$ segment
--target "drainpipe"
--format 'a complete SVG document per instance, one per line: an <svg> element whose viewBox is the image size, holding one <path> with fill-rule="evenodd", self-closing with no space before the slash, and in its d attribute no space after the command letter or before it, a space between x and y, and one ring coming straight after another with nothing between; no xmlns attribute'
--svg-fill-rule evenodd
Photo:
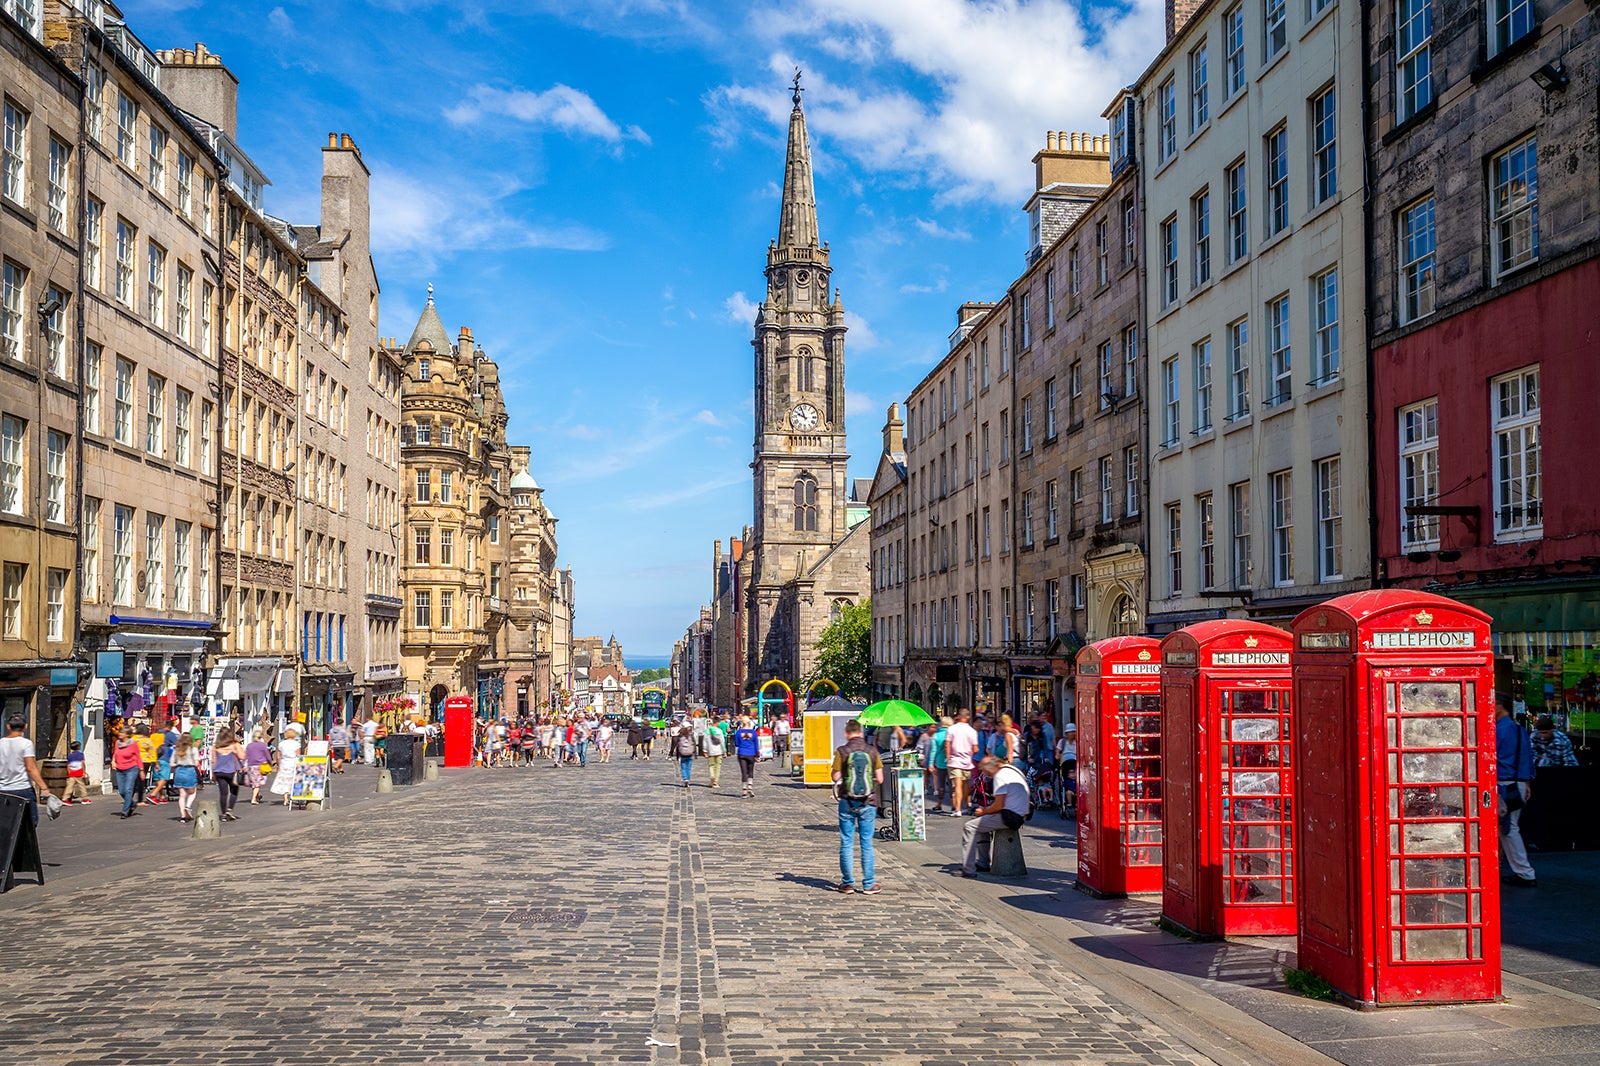
<svg viewBox="0 0 1600 1066"><path fill-rule="evenodd" d="M1363 269L1364 291L1363 355L1366 362L1367 481L1370 495L1377 485L1376 409L1375 363L1370 342L1374 317L1374 295L1376 288L1374 265L1374 224L1371 177L1374 172L1374 139L1366 135L1370 123L1372 100L1370 79L1363 68L1360 116L1365 149L1363 153ZM1375 588L1379 583L1380 549L1378 529L1378 500L1368 497L1369 580ZM1362 57L1372 56L1371 31L1365 8L1361 6Z"/></svg>

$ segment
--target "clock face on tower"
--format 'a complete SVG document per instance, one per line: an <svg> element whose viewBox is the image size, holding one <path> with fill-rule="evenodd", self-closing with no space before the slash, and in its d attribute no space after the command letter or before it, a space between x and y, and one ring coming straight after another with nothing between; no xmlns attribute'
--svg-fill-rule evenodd
<svg viewBox="0 0 1600 1066"><path fill-rule="evenodd" d="M799 403L791 413L791 424L796 430L807 431L815 429L820 424L820 415L816 408L808 403Z"/></svg>

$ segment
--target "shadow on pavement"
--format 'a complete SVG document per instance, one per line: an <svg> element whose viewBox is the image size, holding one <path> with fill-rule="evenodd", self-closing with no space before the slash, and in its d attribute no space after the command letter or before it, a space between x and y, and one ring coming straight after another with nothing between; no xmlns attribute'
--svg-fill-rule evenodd
<svg viewBox="0 0 1600 1066"><path fill-rule="evenodd" d="M813 876L801 876L786 872L775 876L775 881L831 892L837 892L837 882Z"/></svg>

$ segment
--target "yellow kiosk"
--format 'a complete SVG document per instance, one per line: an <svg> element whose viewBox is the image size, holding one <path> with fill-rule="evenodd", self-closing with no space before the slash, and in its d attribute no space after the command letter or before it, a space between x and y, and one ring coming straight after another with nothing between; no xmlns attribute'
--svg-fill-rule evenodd
<svg viewBox="0 0 1600 1066"><path fill-rule="evenodd" d="M832 763L835 750L845 742L844 726L851 719L857 717L866 705L857 704L835 694L807 707L804 713L803 735L804 765L804 785L809 786L832 786Z"/></svg>

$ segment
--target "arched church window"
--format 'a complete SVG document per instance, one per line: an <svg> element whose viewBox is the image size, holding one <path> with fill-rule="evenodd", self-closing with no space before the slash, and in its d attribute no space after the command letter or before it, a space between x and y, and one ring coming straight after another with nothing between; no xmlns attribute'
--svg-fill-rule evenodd
<svg viewBox="0 0 1600 1066"><path fill-rule="evenodd" d="M1138 613L1131 597L1123 593L1112 606L1110 617L1112 636L1139 635L1142 629Z"/></svg>
<svg viewBox="0 0 1600 1066"><path fill-rule="evenodd" d="M809 348L803 347L799 349L796 365L797 378L796 385L797 391L805 392L814 391L815 369L815 360Z"/></svg>
<svg viewBox="0 0 1600 1066"><path fill-rule="evenodd" d="M845 609L852 606L851 600L844 598L840 598L832 601L830 609L830 621L838 621L842 616Z"/></svg>
<svg viewBox="0 0 1600 1066"><path fill-rule="evenodd" d="M813 532L817 530L817 485L815 480L810 474L803 474L794 482L795 530L800 531Z"/></svg>

